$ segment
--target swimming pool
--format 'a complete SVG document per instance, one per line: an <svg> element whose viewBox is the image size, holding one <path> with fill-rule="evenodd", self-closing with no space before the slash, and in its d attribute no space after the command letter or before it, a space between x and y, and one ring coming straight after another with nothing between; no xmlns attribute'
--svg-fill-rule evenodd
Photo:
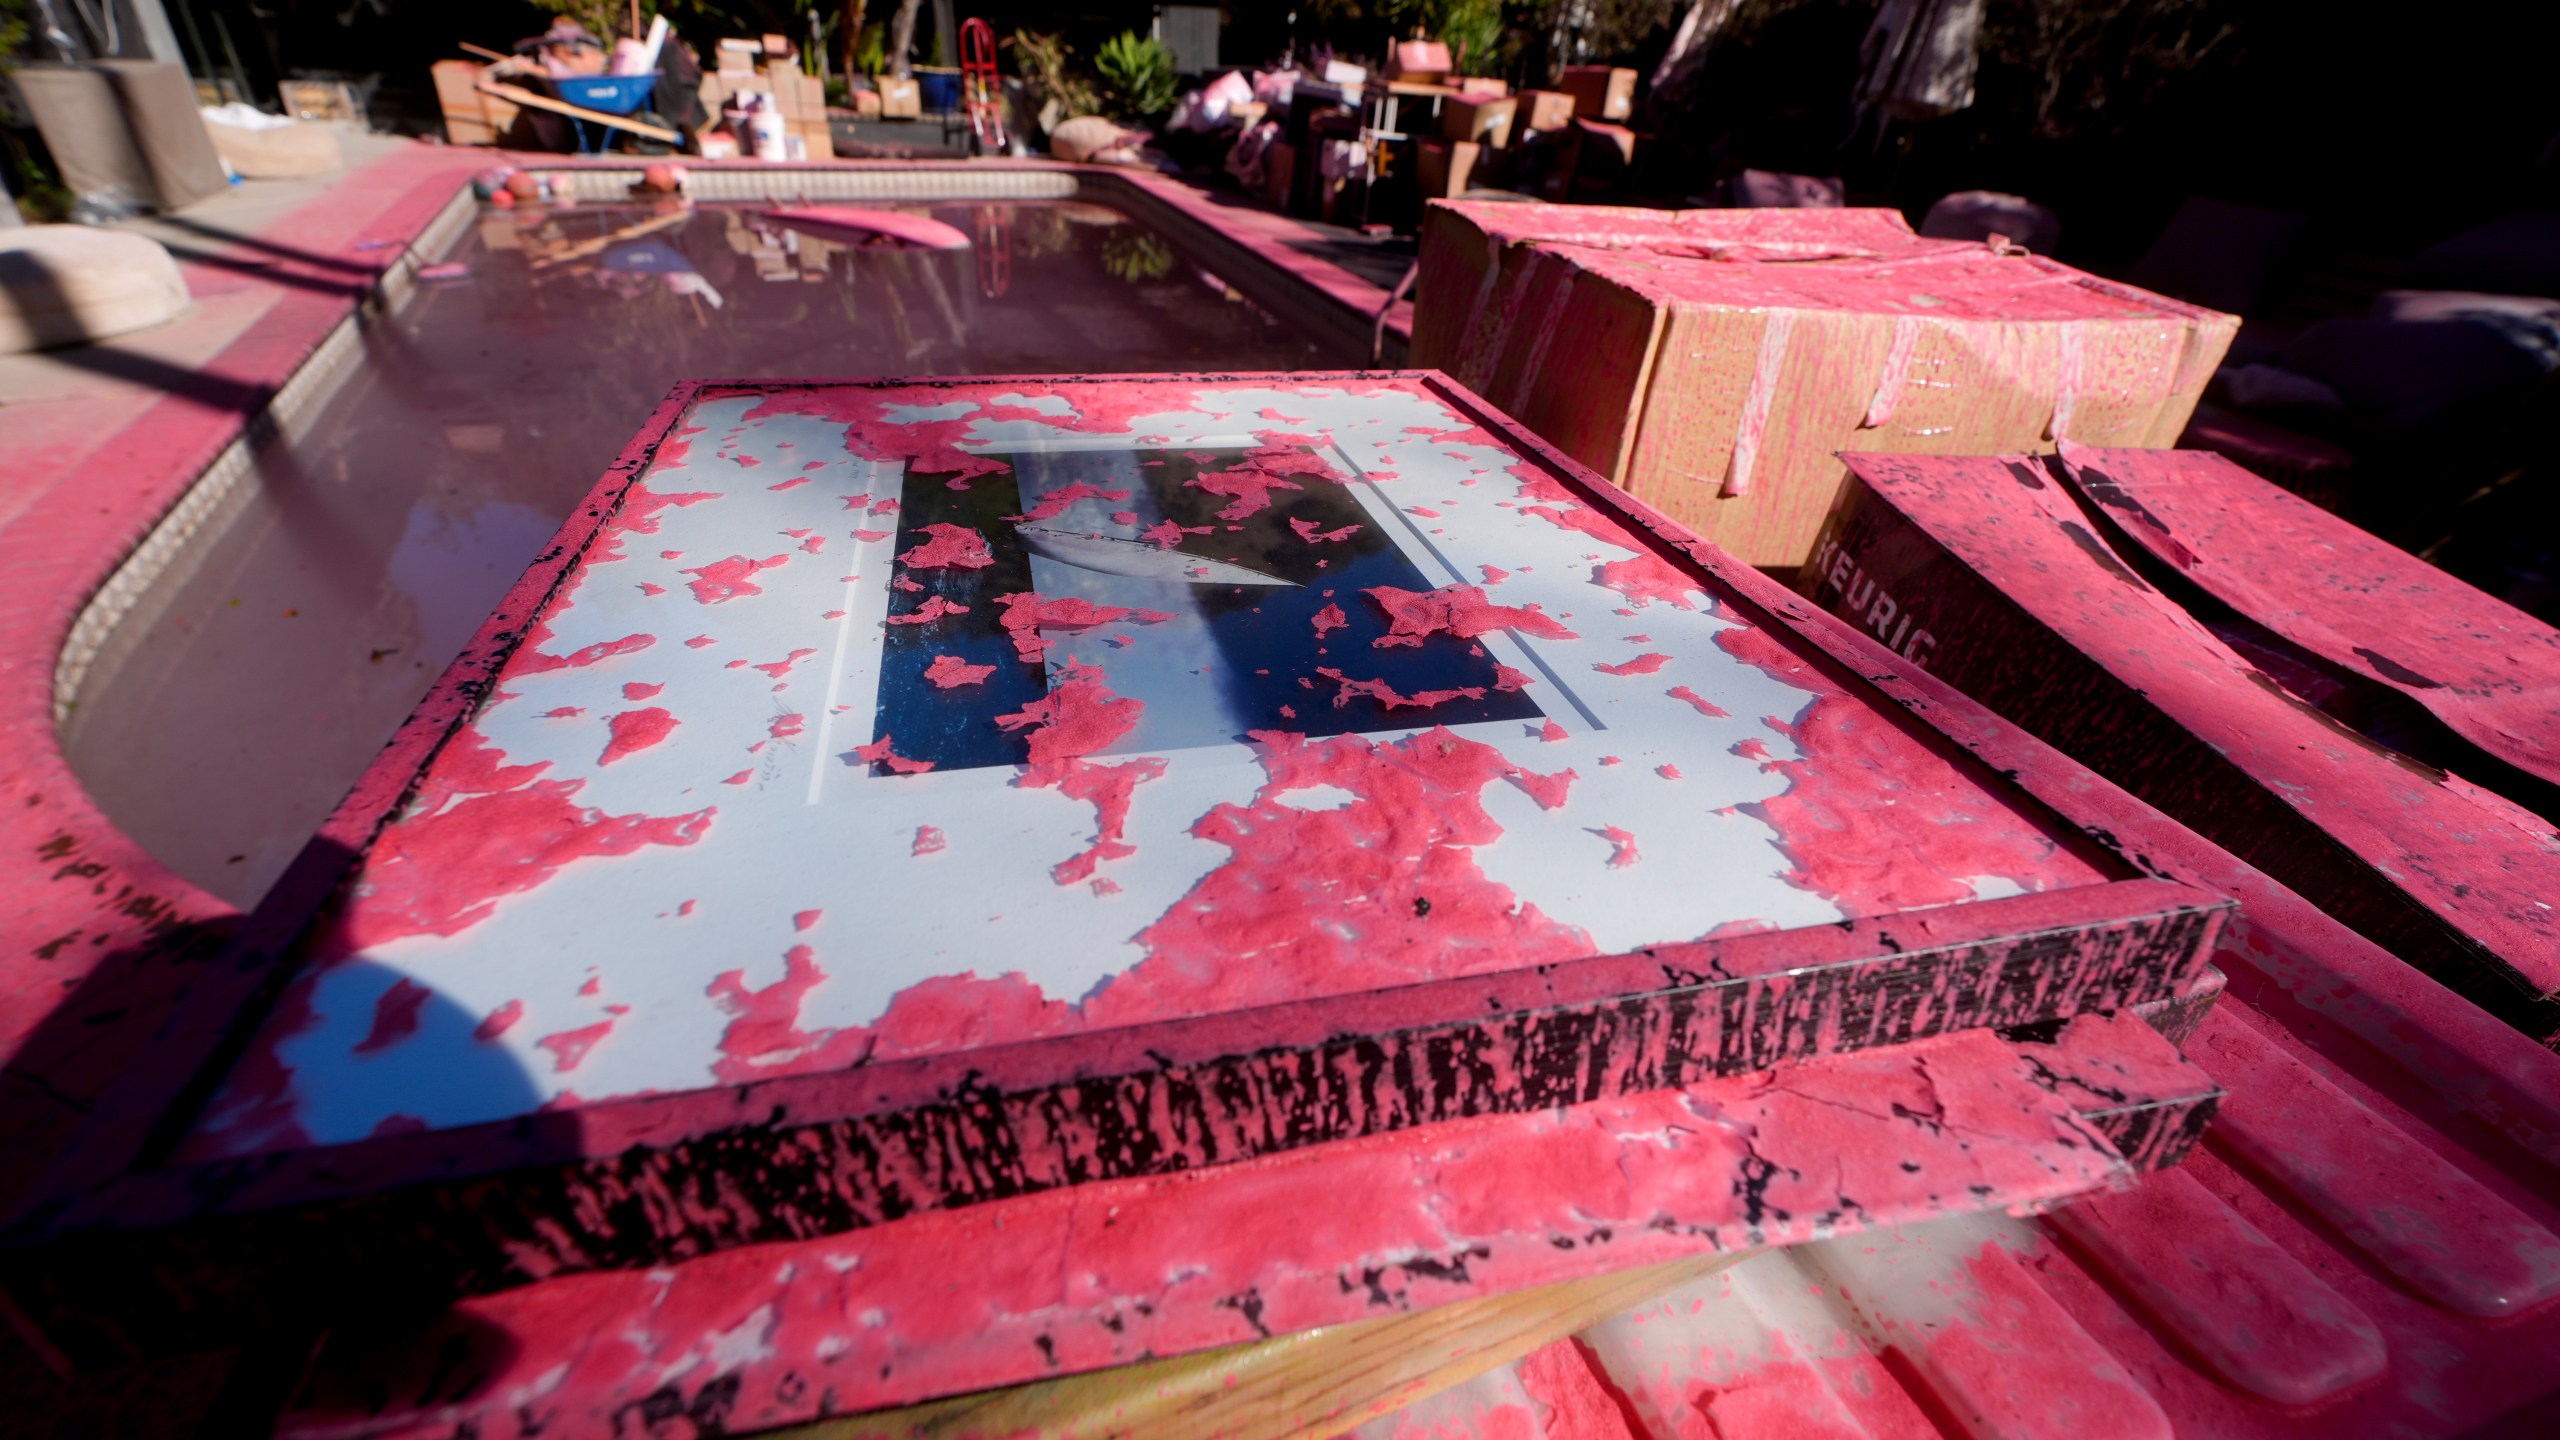
<svg viewBox="0 0 2560 1440"><path fill-rule="evenodd" d="M234 905L254 903L661 396L680 379L863 374L913 375L1337 368L1360 362L1343 334L1266 312L1163 230L1077 197L949 200L898 206L954 226L972 242L947 252L839 244L768 222L756 202L637 202L618 195L629 177L588 171L561 187L614 199L458 214L459 234L422 258L463 269L451 279L426 279L362 333L360 356L309 417L251 455L247 472L167 567L146 581L86 666L59 726L70 764L106 814L174 871Z"/></svg>

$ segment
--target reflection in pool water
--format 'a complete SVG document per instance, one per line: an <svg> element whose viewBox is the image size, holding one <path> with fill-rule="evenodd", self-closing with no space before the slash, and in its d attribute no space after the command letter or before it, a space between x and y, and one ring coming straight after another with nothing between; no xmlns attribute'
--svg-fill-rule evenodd
<svg viewBox="0 0 2560 1440"><path fill-rule="evenodd" d="M235 514L200 538L105 649L62 733L72 766L113 820L186 878L244 907L259 897L670 386L692 378L1305 369L1357 364L1252 307L1165 242L1112 210L1081 202L953 203L914 207L973 236L966 251L841 245L765 222L754 207L667 204L489 209L445 258L469 266L465 280L427 283L400 311L367 331L365 361L298 440L263 451Z"/></svg>

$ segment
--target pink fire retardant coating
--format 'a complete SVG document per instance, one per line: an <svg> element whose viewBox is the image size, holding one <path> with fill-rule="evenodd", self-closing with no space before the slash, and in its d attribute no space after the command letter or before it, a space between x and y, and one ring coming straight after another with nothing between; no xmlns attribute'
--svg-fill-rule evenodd
<svg viewBox="0 0 2560 1440"><path fill-rule="evenodd" d="M931 538L899 555L900 564L912 569L958 568L975 569L991 566L995 560L986 539L976 529L948 523L935 523L924 527L922 533Z"/></svg>
<svg viewBox="0 0 2560 1440"><path fill-rule="evenodd" d="M971 607L953 603L943 596L935 595L930 597L912 613L906 615L886 617L882 623L890 625L917 625L928 624L947 615L967 613Z"/></svg>
<svg viewBox="0 0 2560 1440"><path fill-rule="evenodd" d="M1114 623L1156 624L1175 618L1166 612L1096 603L1078 597L1048 598L1033 592L1019 592L995 597L1003 612L1000 622L1015 646L1018 657L1026 663L1040 663L1045 657L1051 642L1040 633L1045 630L1079 631Z"/></svg>
<svg viewBox="0 0 2560 1440"><path fill-rule="evenodd" d="M1089 499L1115 503L1126 501L1132 492L1128 489L1106 490L1078 481L1045 493L1029 512L1005 517L1008 521L1023 523L1037 522L1055 518L1079 501ZM1130 519L1120 523L1132 523L1136 517L1130 514ZM1130 512L1117 512L1115 519Z"/></svg>
<svg viewBox="0 0 2560 1440"><path fill-rule="evenodd" d="M1564 1337L1533 1351L1516 1364L1520 1383L1542 1409L1544 1423L1538 1429L1541 1440L1650 1440L1649 1436L1630 1425L1623 1401L1575 1337Z"/></svg>
<svg viewBox="0 0 2560 1440"><path fill-rule="evenodd" d="M1721 707L1699 695L1688 685L1673 687L1666 692L1671 698L1679 699L1688 704L1706 718L1729 718L1729 713Z"/></svg>
<svg viewBox="0 0 2560 1440"><path fill-rule="evenodd" d="M1612 846L1612 853L1607 863L1613 869L1628 868L1640 862L1641 856L1634 835L1618 826L1608 826L1596 832L1604 837Z"/></svg>
<svg viewBox="0 0 2560 1440"><path fill-rule="evenodd" d="M1510 779L1537 802L1542 810L1560 809L1565 802L1570 785L1579 778L1575 769L1567 768L1549 775L1541 775L1516 766L1509 774Z"/></svg>
<svg viewBox="0 0 2560 1440"><path fill-rule="evenodd" d="M660 706L615 713L608 721L610 738L598 758L598 766L609 765L662 742L676 729L679 722L671 712Z"/></svg>
<svg viewBox="0 0 2560 1440"><path fill-rule="evenodd" d="M364 1054L384 1050L415 1033L420 1026L420 1011L432 991L412 979L401 977L378 997L368 1033L352 1047L353 1053Z"/></svg>
<svg viewBox="0 0 2560 1440"><path fill-rule="evenodd" d="M416 1395L434 1358L495 1340L469 1411L486 1435L526 1440L523 1419L602 1436L640 1374L681 1403L711 1387L751 1399L725 1415L740 1430L814 1419L822 1395L849 1411L978 1388L993 1374L1067 1373L1332 1324L1722 1249L1798 1243L1824 1227L1884 1228L1941 1213L1948 1195L1988 1194L2033 1206L2109 1183L2124 1167L2088 1145L2080 1117L2029 1081L2023 1055L1981 1031L1792 1066L1783 1085L1767 1072L1534 1114L1486 1116L1144 1180L1114 1180L921 1215L849 1234L735 1250L650 1270L599 1272L458 1303L432 1330L321 1388L294 1417L300 1437L355 1416L383 1417L377 1394ZM1549 1424L1605 1421L1570 1375L1545 1375L1536 1389ZM1450 1254L1468 1258L1443 1279L1406 1271L1379 1292L1344 1257L1422 1256L1439 1272ZM783 1019L765 1040L780 1053L812 1042ZM865 1306L881 1308L883 1324L847 1326ZM743 1333L759 1343L717 1351L718 1337ZM1260 1308L1248 1319L1228 1297L1250 1293ZM1037 1349L1031 1372L1007 1357ZM395 1423L420 1414L399 1400Z"/></svg>
<svg viewBox="0 0 2560 1440"><path fill-rule="evenodd" d="M1668 655L1656 652L1649 652L1617 664L1595 663L1592 668L1600 672L1618 676L1649 675L1657 672L1671 659Z"/></svg>
<svg viewBox="0 0 2560 1440"><path fill-rule="evenodd" d="M2560 631L2214 454L2065 447L2065 473L2135 544L2233 608L2322 658L2406 694L2476 746L2545 780L2560 784Z"/></svg>
<svg viewBox="0 0 2560 1440"><path fill-rule="evenodd" d="M1490 604L1482 587L1459 584L1419 593L1394 587L1372 587L1363 592L1391 618L1391 631L1373 641L1374 647L1419 647L1428 636L1443 632L1466 640L1494 631L1508 629L1541 638L1564 640L1579 638L1538 606L1507 607Z"/></svg>
<svg viewBox="0 0 2560 1440"><path fill-rule="evenodd" d="M876 741L856 748L850 753L858 763L882 765L898 774L924 773L934 768L935 762L901 757L894 753L892 736L884 735Z"/></svg>
<svg viewBox="0 0 2560 1440"><path fill-rule="evenodd" d="M911 846L911 854L919 857L944 851L947 844L944 832L938 827L923 823L917 827Z"/></svg>
<svg viewBox="0 0 2560 1440"><path fill-rule="evenodd" d="M982 682L997 669L993 664L973 665L952 654L941 654L924 670L924 678L939 689L949 689Z"/></svg>
<svg viewBox="0 0 2560 1440"><path fill-rule="evenodd" d="M1310 543L1341 541L1358 532L1363 527L1355 522L1329 531L1321 530L1315 522L1299 519L1291 519L1288 523L1301 540Z"/></svg>
<svg viewBox="0 0 2560 1440"><path fill-rule="evenodd" d="M1781 847L1796 864L1788 879L1860 916L1972 898L1975 892L1963 876L1995 876L2033 891L2104 882L2101 873L2020 815L1965 779L1943 758L1878 712L1851 702L1838 685L1764 630L1736 626L1716 632L1716 643L1730 654L1815 697L1793 724L1772 718L1763 723L1794 741L1803 759L1770 763L1792 780L1787 791L1755 806L1782 835ZM1918 830L1903 828L1915 814L1933 822ZM1890 827L1879 819L1890 810L1904 818Z"/></svg>
<svg viewBox="0 0 2560 1440"><path fill-rule="evenodd" d="M1347 627L1348 615L1336 604L1329 603L1316 612L1311 622L1315 636L1321 642L1329 631Z"/></svg>
<svg viewBox="0 0 2560 1440"><path fill-rule="evenodd" d="M688 569L680 572L701 577L691 583L690 587L697 601L704 604L715 604L764 593L750 578L761 571L778 567L789 561L789 554L785 553L758 560L738 555L733 555L707 566Z"/></svg>
<svg viewBox="0 0 2560 1440"><path fill-rule="evenodd" d="M886 244L927 250L954 250L971 248L970 236L943 221L907 212L834 205L807 205L764 210L763 217L785 226L837 242L861 246Z"/></svg>
<svg viewBox="0 0 2560 1440"><path fill-rule="evenodd" d="M1409 696L1399 693L1384 678L1353 679L1334 667L1318 667L1316 673L1337 683L1339 687L1333 701L1335 708L1345 707L1354 696L1367 696L1389 710L1404 708L1428 708L1457 699L1481 699L1486 692L1483 687L1465 687L1419 691Z"/></svg>
<svg viewBox="0 0 2560 1440"><path fill-rule="evenodd" d="M1140 537L1165 549L1177 549L1185 535L1212 533L1213 526L1185 527L1168 518L1143 531Z"/></svg>

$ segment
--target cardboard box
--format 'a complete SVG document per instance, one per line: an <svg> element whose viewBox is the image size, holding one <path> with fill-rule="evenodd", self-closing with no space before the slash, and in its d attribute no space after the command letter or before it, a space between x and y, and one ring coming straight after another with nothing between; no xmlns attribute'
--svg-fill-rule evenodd
<svg viewBox="0 0 2560 1440"><path fill-rule="evenodd" d="M866 88L850 90L848 97L849 104L857 119L880 119L883 113L883 100L878 90Z"/></svg>
<svg viewBox="0 0 2560 1440"><path fill-rule="evenodd" d="M788 122L788 135L801 143L804 159L834 159L831 131L822 111L817 118L792 120Z"/></svg>
<svg viewBox="0 0 2560 1440"><path fill-rule="evenodd" d="M279 98L286 114L297 120L319 120L366 124L366 110L352 85L342 81L301 79L278 81Z"/></svg>
<svg viewBox="0 0 2560 1440"><path fill-rule="evenodd" d="M1416 165L1416 186L1423 199L1444 199L1462 195L1472 185L1474 173L1485 147L1471 140L1425 139L1419 142Z"/></svg>
<svg viewBox="0 0 2560 1440"><path fill-rule="evenodd" d="M1511 137L1516 140L1527 135L1566 128L1574 118L1574 97L1559 91L1523 90L1514 98L1517 102Z"/></svg>
<svg viewBox="0 0 2560 1440"><path fill-rule="evenodd" d="M1385 79L1414 83L1434 83L1446 78L1452 67L1450 52L1445 43L1426 40L1399 41L1391 47Z"/></svg>
<svg viewBox="0 0 2560 1440"><path fill-rule="evenodd" d="M513 124L520 108L511 102L479 92L475 86L486 68L470 60L440 60L431 65L431 75L442 113L448 142L457 145L496 145Z"/></svg>
<svg viewBox="0 0 2560 1440"><path fill-rule="evenodd" d="M1755 566L1802 565L1847 477L1837 452L1986 454L2053 451L2057 434L2088 445L2172 445L2236 329L2234 318L2097 278L2041 257L1998 254L1980 243L1922 239L1892 210L1655 210L1441 201L1424 213L1411 364L1442 369L1591 467Z"/></svg>
<svg viewBox="0 0 2560 1440"><path fill-rule="evenodd" d="M1518 101L1508 96L1496 97L1452 98L1443 102L1440 114L1442 136L1450 140L1476 142L1499 148L1510 143Z"/></svg>
<svg viewBox="0 0 2560 1440"><path fill-rule="evenodd" d="M1633 132L1622 126L1578 118L1565 134L1567 154L1557 173L1566 180L1565 197L1580 203L1604 203L1618 196L1632 167L1636 138Z"/></svg>
<svg viewBox="0 0 2560 1440"><path fill-rule="evenodd" d="M1558 80L1558 89L1572 97L1575 114L1583 118L1605 121L1623 120L1631 116L1637 72L1628 68L1593 66L1574 66L1564 68Z"/></svg>
<svg viewBox="0 0 2560 1440"><path fill-rule="evenodd" d="M884 119L918 119L921 114L920 89L917 81L911 77L881 76L876 82L881 104L881 114Z"/></svg>
<svg viewBox="0 0 2560 1440"><path fill-rule="evenodd" d="M1510 94L1509 82L1497 77L1470 77L1454 77L1449 83L1463 95L1480 98L1504 96Z"/></svg>
<svg viewBox="0 0 2560 1440"><path fill-rule="evenodd" d="M721 74L735 77L755 75L762 48L756 42L743 39L728 38L717 42L716 70Z"/></svg>

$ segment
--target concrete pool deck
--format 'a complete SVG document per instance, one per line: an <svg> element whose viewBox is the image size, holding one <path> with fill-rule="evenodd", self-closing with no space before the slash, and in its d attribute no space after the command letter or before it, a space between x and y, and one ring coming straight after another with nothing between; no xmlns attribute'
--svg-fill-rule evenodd
<svg viewBox="0 0 2560 1440"><path fill-rule="evenodd" d="M100 810L66 761L56 733L69 644L93 646L100 621L80 622L104 587L140 584L119 574L141 546L184 541L155 531L231 446L267 433L279 395L351 318L366 315L419 261L410 250L477 172L500 163L553 170L628 169L628 163L433 146L350 133L348 169L319 181L245 184L184 214L134 222L176 254L196 304L171 325L108 342L0 360L0 415L11 465L0 476L0 541L13 561L0 575L0 844L13 858L0 872L8 916L0 930L0 1145L16 1162L0 1169L0 1209L12 1204L107 1082L144 1050L193 969L217 952L241 914L165 868ZM794 172L983 176L1008 171L1073 176L1226 270L1260 267L1241 287L1365 348L1386 290L1323 257L1340 240L1268 211L1158 175L1036 161L915 163L851 161L788 167ZM730 163L688 169L774 178L779 168ZM1389 345L1400 351L1411 309L1401 302L1390 316Z"/></svg>

